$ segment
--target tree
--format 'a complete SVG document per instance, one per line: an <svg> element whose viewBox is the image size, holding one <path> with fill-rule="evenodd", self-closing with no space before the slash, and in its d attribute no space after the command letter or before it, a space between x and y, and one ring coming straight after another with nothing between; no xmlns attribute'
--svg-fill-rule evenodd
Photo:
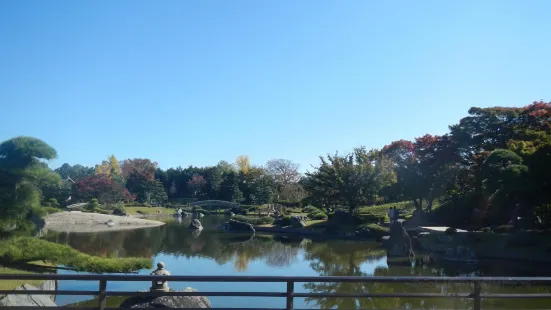
<svg viewBox="0 0 551 310"><path fill-rule="evenodd" d="M158 203L162 203L168 200L168 198L167 194L163 185L160 181L156 180L155 180L152 188L150 198Z"/></svg>
<svg viewBox="0 0 551 310"><path fill-rule="evenodd" d="M238 172L242 173L243 174L247 174L249 171L251 167L250 161L248 156L244 155L242 155L237 157L235 164L237 168Z"/></svg>
<svg viewBox="0 0 551 310"><path fill-rule="evenodd" d="M288 160L284 159L275 159L269 160L266 164L266 169L270 175L274 178L275 182L282 185L286 185L296 183L300 180L300 174L298 171L299 165Z"/></svg>
<svg viewBox="0 0 551 310"><path fill-rule="evenodd" d="M87 201L94 198L98 199L100 203L104 204L105 203L109 204L123 201L131 199L130 194L121 181L121 179L107 177L109 176L101 174L87 177L80 180L75 184L80 198Z"/></svg>
<svg viewBox="0 0 551 310"><path fill-rule="evenodd" d="M306 174L310 179L309 184L311 192L324 195L328 202L334 204L342 204L348 206L350 214L354 213L361 204L371 204L377 201L379 191L395 182L395 175L391 168L387 159L375 151L368 152L363 148L356 148L353 153L342 156L335 154L334 156L320 157L321 164L316 171Z"/></svg>
<svg viewBox="0 0 551 310"><path fill-rule="evenodd" d="M131 193L135 195L139 201L148 202L152 199L152 194L154 191L158 192L155 176L157 172L157 164L148 159L127 159L122 162L121 166L122 176L126 181L126 187ZM162 192L166 194L166 190ZM159 199L162 195L158 197Z"/></svg>
<svg viewBox="0 0 551 310"><path fill-rule="evenodd" d="M0 219L7 221L18 221L24 218L32 208L40 207L41 186L42 187L52 183L58 183L60 180L59 176L51 171L41 160L49 160L54 158L58 155L53 148L41 140L30 137L17 137L5 141L0 144Z"/></svg>
<svg viewBox="0 0 551 310"><path fill-rule="evenodd" d="M189 188L193 196L193 197L197 198L201 196L203 190L207 183L204 177L196 174L189 180L188 185Z"/></svg>
<svg viewBox="0 0 551 310"><path fill-rule="evenodd" d="M88 167L83 166L78 164L73 166L69 165L68 163L64 163L62 166L54 170L62 177L60 178L65 179L70 178L75 182L84 177L89 176L94 174L94 168Z"/></svg>
<svg viewBox="0 0 551 310"><path fill-rule="evenodd" d="M110 176L111 175L117 175L122 176L122 173L118 161L114 155L110 155L107 160L108 161L103 161L102 164L96 166L96 174L102 174Z"/></svg>
<svg viewBox="0 0 551 310"><path fill-rule="evenodd" d="M219 193L219 196L221 200L229 201L239 203L244 200L243 194L239 187L238 181L238 177L236 172L230 172L225 174L224 174Z"/></svg>
<svg viewBox="0 0 551 310"><path fill-rule="evenodd" d="M448 180L453 179L453 175L456 171L454 155L454 150L450 141L449 136L439 136L425 135L412 142L404 140L396 141L388 145L383 148L383 154L391 159L395 164L395 169L398 180L396 185L401 197L411 200L418 210L422 210L424 202L426 202L426 209L431 211L434 200L444 194L450 185Z"/></svg>

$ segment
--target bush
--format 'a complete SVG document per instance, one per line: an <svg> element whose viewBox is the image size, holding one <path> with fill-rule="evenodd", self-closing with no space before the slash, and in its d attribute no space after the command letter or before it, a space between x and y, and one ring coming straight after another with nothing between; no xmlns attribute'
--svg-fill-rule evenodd
<svg viewBox="0 0 551 310"><path fill-rule="evenodd" d="M57 265L63 265L78 271L84 271L96 273L118 273L122 272L126 273L143 269L148 269L152 268L152 260L148 258L107 258L92 256L82 253L66 245L62 245L37 238L29 237L19 237L0 242L0 261L3 264L10 264L27 263L33 261L44 261L51 262Z"/></svg>
<svg viewBox="0 0 551 310"><path fill-rule="evenodd" d="M279 221L278 219L278 224L281 226L287 226L291 225L292 221L292 216L290 216L286 215L288 216L283 216Z"/></svg>
<svg viewBox="0 0 551 310"><path fill-rule="evenodd" d="M381 219L382 218L378 215L367 213L369 214L359 214L355 216L355 219L358 224L377 223L379 223Z"/></svg>
<svg viewBox="0 0 551 310"><path fill-rule="evenodd" d="M312 213L308 214L308 218L318 220L324 220L328 218L327 214L324 213L320 211L316 212L318 213Z"/></svg>
<svg viewBox="0 0 551 310"><path fill-rule="evenodd" d="M322 212L319 209L313 206L308 206L302 209L303 214L304 213L315 213Z"/></svg>
<svg viewBox="0 0 551 310"><path fill-rule="evenodd" d="M313 217L314 220L327 220L328 218L327 214L326 214L322 212L317 212L319 213L315 213Z"/></svg>
<svg viewBox="0 0 551 310"><path fill-rule="evenodd" d="M491 228L489 227L485 227L481 229L481 232L487 233L491 233L493 232Z"/></svg>
<svg viewBox="0 0 551 310"><path fill-rule="evenodd" d="M85 209L92 211L97 208L99 208L99 204L97 199L96 198L92 199L86 206Z"/></svg>
<svg viewBox="0 0 551 310"><path fill-rule="evenodd" d="M140 210L137 210L136 213L144 215L142 214L146 214L146 213Z"/></svg>
<svg viewBox="0 0 551 310"><path fill-rule="evenodd" d="M252 225L259 225L272 224L275 220L273 217L269 216L265 216L260 218L256 217L250 217L239 215L235 215L232 219L237 221L242 222L248 223Z"/></svg>
<svg viewBox="0 0 551 310"><path fill-rule="evenodd" d="M110 211L102 209L103 208L96 207L98 208L94 208L94 210L91 210L95 213L104 214L110 214Z"/></svg>
<svg viewBox="0 0 551 310"><path fill-rule="evenodd" d="M390 231L391 230L387 227L376 224L368 224L366 227L372 231L376 231L385 233L389 233Z"/></svg>
<svg viewBox="0 0 551 310"><path fill-rule="evenodd" d="M59 212L63 211L62 210L58 208L52 207L43 207L42 209L44 210L46 214L51 214Z"/></svg>

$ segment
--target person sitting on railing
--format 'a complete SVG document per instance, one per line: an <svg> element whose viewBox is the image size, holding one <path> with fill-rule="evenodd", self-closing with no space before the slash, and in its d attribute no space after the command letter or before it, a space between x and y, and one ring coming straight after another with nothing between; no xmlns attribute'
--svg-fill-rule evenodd
<svg viewBox="0 0 551 310"><path fill-rule="evenodd" d="M153 281L151 286L150 291L163 291L167 292L170 290L168 286L168 281L164 280L161 280L157 281ZM170 272L164 269L164 265L165 266L163 262L159 262L157 265L157 269L152 272L151 275L166 276L170 276Z"/></svg>

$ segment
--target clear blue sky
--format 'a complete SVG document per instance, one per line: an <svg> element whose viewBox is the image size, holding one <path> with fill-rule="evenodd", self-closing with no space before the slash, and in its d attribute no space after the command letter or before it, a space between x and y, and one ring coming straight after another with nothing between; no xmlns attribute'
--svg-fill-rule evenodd
<svg viewBox="0 0 551 310"><path fill-rule="evenodd" d="M255 165L273 158L286 158L301 163L303 170L318 162L318 155L336 151L346 152L357 146L379 148L396 139L411 139L426 133L441 134L466 114L469 107L526 105L538 99L551 100L551 1L474 0L470 1L295 1L208 1L44 1L0 0L0 141L22 134L38 137L55 147L60 157L50 164L55 168L63 163L95 165L112 153L120 160L127 158L149 158L158 162L162 168L193 165L212 165L221 160L233 161L237 155L248 154Z"/></svg>

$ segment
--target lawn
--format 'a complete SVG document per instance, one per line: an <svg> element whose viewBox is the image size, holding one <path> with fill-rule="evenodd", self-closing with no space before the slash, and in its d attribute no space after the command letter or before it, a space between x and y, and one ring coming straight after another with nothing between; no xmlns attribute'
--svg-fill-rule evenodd
<svg viewBox="0 0 551 310"><path fill-rule="evenodd" d="M0 280L0 290L13 290L20 286L24 284L29 284L38 287L45 282L42 280ZM18 269L0 266L0 274L32 274L37 272L34 272ZM46 264L42 262L30 262L29 265L33 265L54 266L50 264Z"/></svg>
<svg viewBox="0 0 551 310"><path fill-rule="evenodd" d="M174 214L177 210L172 208L156 207L152 207L134 206L125 206L125 211L126 209L127 214L131 215L140 214L159 214L158 211L161 211L163 215L164 214Z"/></svg>

